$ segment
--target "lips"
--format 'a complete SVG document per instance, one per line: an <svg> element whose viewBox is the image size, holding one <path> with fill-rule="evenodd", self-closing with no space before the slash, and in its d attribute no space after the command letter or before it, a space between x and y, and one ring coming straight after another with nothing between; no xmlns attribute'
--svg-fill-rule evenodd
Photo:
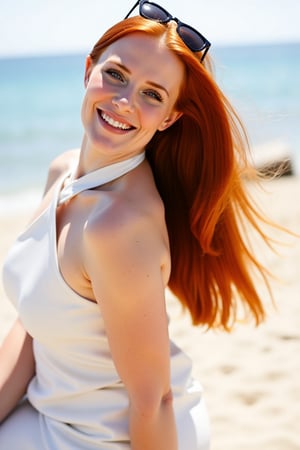
<svg viewBox="0 0 300 450"><path fill-rule="evenodd" d="M112 127L119 130L128 131L134 129L136 128L127 123L122 121L119 121L115 119L110 115L101 110L98 109L98 114L104 122L111 126Z"/></svg>

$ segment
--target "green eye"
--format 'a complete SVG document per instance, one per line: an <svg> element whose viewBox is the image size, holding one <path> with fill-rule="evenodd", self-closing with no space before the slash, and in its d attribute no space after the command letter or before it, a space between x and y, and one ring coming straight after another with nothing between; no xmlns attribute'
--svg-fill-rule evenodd
<svg viewBox="0 0 300 450"><path fill-rule="evenodd" d="M110 78L124 82L125 80L121 72L118 71L114 69L108 69L107 71L106 69L106 74L109 75Z"/></svg>
<svg viewBox="0 0 300 450"><path fill-rule="evenodd" d="M145 90L144 92L143 90L143 95L144 95L150 98L151 99L161 102L163 101L161 100L163 100L161 95L156 91L152 90Z"/></svg>

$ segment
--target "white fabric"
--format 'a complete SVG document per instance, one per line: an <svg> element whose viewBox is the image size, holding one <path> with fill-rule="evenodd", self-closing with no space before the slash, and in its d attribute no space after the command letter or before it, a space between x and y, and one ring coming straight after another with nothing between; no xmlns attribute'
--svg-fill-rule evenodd
<svg viewBox="0 0 300 450"><path fill-rule="evenodd" d="M18 239L12 248L4 265L3 278L7 294L18 310L23 324L34 339L34 351L36 363L36 374L29 386L27 395L31 405L23 406L11 415L0 427L0 449L24 450L26 438L30 441L29 450L130 450L128 427L128 399L126 391L113 363L100 309L97 304L81 297L70 288L63 279L58 266L56 247L56 206L63 180L52 203L46 211L40 215ZM174 344L170 342L172 385L179 441L179 450L209 450L209 436L207 415L202 397L201 387L191 380L191 361ZM10 442L8 429L16 431Z"/></svg>
<svg viewBox="0 0 300 450"><path fill-rule="evenodd" d="M59 195L58 203L59 205L63 203L76 195L82 191L98 186L102 185L119 177L138 166L145 158L145 152L143 152L130 158L108 166L103 167L87 174L86 175L74 180L73 178L73 174L66 180L65 185Z"/></svg>

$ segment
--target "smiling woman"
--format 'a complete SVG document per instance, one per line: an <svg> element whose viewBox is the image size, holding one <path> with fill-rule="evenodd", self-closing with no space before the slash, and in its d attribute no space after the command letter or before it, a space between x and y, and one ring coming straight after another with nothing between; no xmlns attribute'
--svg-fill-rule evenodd
<svg viewBox="0 0 300 450"><path fill-rule="evenodd" d="M246 193L244 177L254 173L248 166L243 135L233 111L211 75L207 40L195 29L192 34L193 44L201 38L204 46L195 48L179 28L180 22L172 18L160 24L153 16L152 3L141 1L141 9L147 4L147 16L130 18L115 25L100 38L87 58L85 70L85 93L81 112L84 134L80 148L61 154L51 165L43 199L31 223L17 240L8 255L4 267L4 284L8 295L18 310L19 318L5 339L0 355L0 441L3 448L39 450L74 449L97 450L209 450L209 425L201 387L191 376L191 360L169 339L165 297L166 288L170 288L190 313L194 324L229 329L235 320L239 301L258 324L264 317L264 308L250 273L253 267L267 283L264 269L249 249L239 229L245 220L268 242L259 225L260 218ZM191 28L183 23L185 32Z"/></svg>
<svg viewBox="0 0 300 450"><path fill-rule="evenodd" d="M184 68L180 61L163 44L163 39L135 32L113 43L104 50L97 61L92 61L92 56L87 58L85 78L86 92L82 109L82 119L86 132L86 137L91 141L101 139L101 143L105 143L110 158L115 159L122 157L124 150L128 156L144 150L145 145L149 142L157 130L161 131L172 125L181 114L173 109L175 105L183 78ZM98 112L97 118L100 118L101 128L98 121L93 123L95 105ZM117 136L122 135L121 140L112 133L112 127L116 132ZM106 151L101 144L100 152ZM157 71L157 67L161 67L161 71ZM145 52L148 56L145 62Z"/></svg>

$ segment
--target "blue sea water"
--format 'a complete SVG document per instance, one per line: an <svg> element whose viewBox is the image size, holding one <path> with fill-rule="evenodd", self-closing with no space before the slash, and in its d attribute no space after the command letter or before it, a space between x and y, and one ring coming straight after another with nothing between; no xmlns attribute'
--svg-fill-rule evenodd
<svg viewBox="0 0 300 450"><path fill-rule="evenodd" d="M37 191L42 191L49 162L58 154L64 150L80 146L82 135L80 115L81 102L84 94L83 78L85 59L85 55L61 55L37 57L0 59L0 202L1 214L4 208L25 205L30 196L34 197ZM248 130L251 142L255 145L276 141L281 141L291 149L297 166L299 166L300 150L300 44L286 44L282 45L225 47L215 48L211 50L215 63L217 80L224 91L240 114Z"/></svg>

